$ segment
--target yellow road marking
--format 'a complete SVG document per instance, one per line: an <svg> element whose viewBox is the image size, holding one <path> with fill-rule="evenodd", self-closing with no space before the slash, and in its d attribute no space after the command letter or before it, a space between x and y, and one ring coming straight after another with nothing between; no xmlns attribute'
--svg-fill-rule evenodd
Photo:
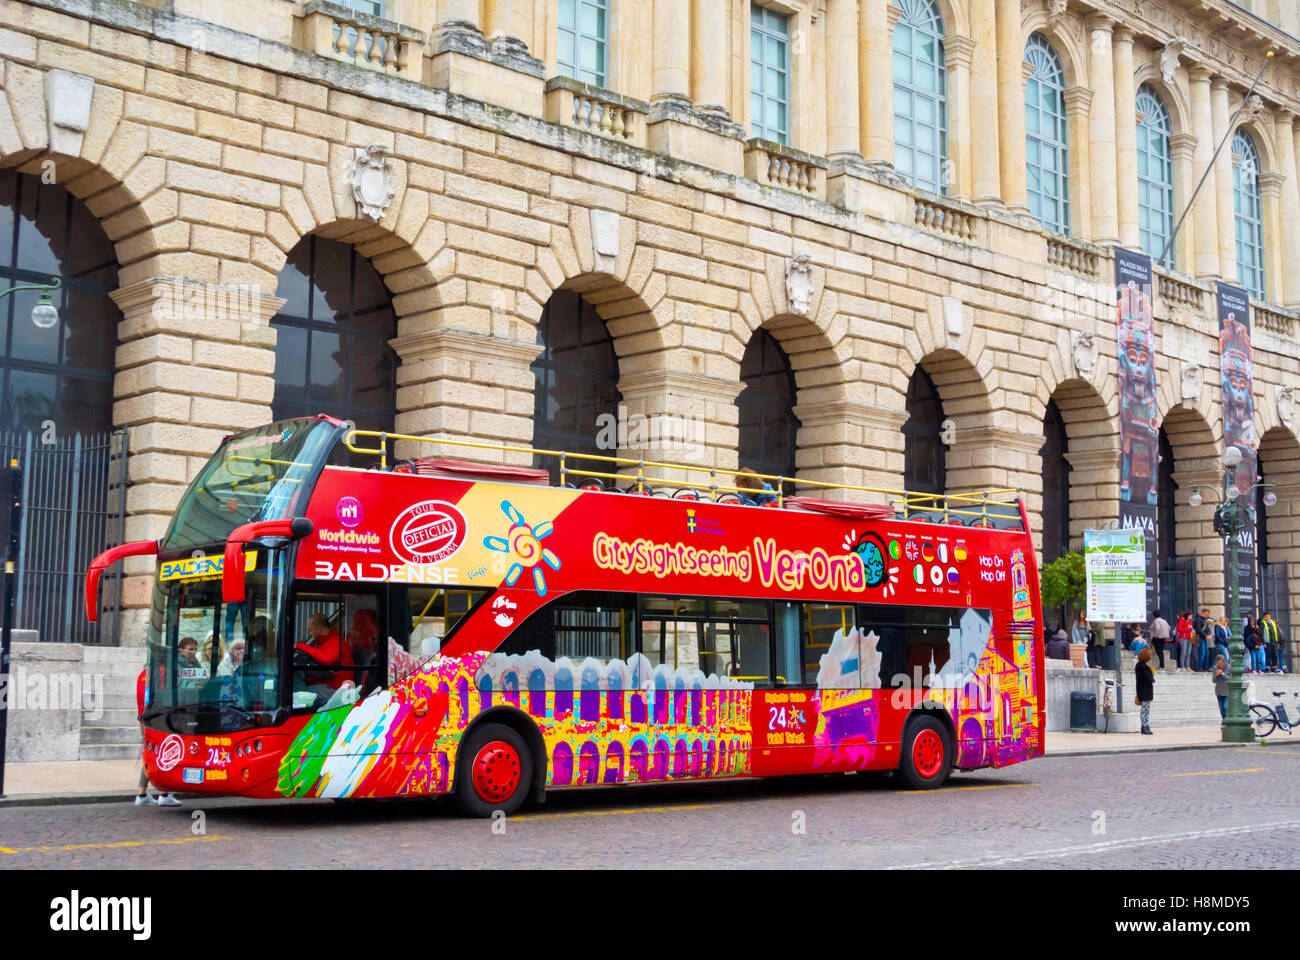
<svg viewBox="0 0 1300 960"><path fill-rule="evenodd" d="M575 818L597 816L625 815L643 813L669 813L681 811L691 811L718 807L724 804L697 804L693 805L662 806L633 808L613 810L597 810L547 814L538 814L509 818L512 822L525 822L538 820Z"/></svg>
<svg viewBox="0 0 1300 960"><path fill-rule="evenodd" d="M931 789L919 790L903 790L898 792L908 795L937 793L944 792L965 791L1037 786L1037 783L1008 783L1004 784L976 785L953 787L943 787L936 790Z"/></svg>
<svg viewBox="0 0 1300 960"><path fill-rule="evenodd" d="M28 847L12 848L0 847L0 854L44 853L53 852L62 852L93 849L113 849L165 845L177 845L198 842L207 842L230 839L222 835L136 841L120 841L99 843L71 844L56 846L49 845Z"/></svg>
<svg viewBox="0 0 1300 960"><path fill-rule="evenodd" d="M1206 771L1183 773L1170 773L1163 775L1167 777L1182 777L1212 775L1220 775L1240 773L1261 772L1266 768L1245 768L1241 769Z"/></svg>

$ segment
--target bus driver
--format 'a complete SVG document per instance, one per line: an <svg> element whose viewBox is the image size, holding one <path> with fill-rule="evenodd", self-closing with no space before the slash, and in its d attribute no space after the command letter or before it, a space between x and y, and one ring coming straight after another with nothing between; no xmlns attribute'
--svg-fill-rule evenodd
<svg viewBox="0 0 1300 960"><path fill-rule="evenodd" d="M325 672L317 673L308 673L306 679L308 684L319 688L319 692L328 697L350 679L352 671L339 668L354 666L350 649L341 641L337 630L331 627L324 614L318 612L310 615L308 622L308 641L295 644L295 650L321 665Z"/></svg>

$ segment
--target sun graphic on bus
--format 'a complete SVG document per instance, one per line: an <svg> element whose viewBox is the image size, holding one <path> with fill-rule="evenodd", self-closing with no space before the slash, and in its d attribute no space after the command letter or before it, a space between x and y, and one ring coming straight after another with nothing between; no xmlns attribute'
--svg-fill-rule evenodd
<svg viewBox="0 0 1300 960"><path fill-rule="evenodd" d="M561 566L559 558L549 549L542 546L541 542L553 533L553 524L548 521L534 527L529 525L518 509L508 501L502 501L501 508L512 524L505 538L491 536L484 538L484 547L505 554L514 561L507 571L504 580L505 587L513 586L525 569L531 569L533 584L538 596L545 596L548 591L542 563L554 570L559 570Z"/></svg>

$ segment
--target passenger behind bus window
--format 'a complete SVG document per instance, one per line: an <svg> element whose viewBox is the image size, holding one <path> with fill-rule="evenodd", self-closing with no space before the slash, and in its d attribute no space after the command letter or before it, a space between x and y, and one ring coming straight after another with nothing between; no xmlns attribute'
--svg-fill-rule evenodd
<svg viewBox="0 0 1300 960"><path fill-rule="evenodd" d="M777 498L770 483L760 480L753 468L745 467L735 474L736 486L741 489L737 493L742 504L762 506L775 502ZM758 491L753 493L749 493L745 491Z"/></svg>
<svg viewBox="0 0 1300 960"><path fill-rule="evenodd" d="M354 666L361 668L368 668L375 664L377 657L377 638L378 634L376 612L371 609L359 609L354 614L351 628L346 635L346 646L350 653ZM355 674L360 685L367 689L374 685L368 678L366 670L358 670Z"/></svg>
<svg viewBox="0 0 1300 960"><path fill-rule="evenodd" d="M295 644L295 650L319 664L325 670L307 672L306 681L308 686L328 687L331 693L341 687L345 681L351 679L351 671L338 668L353 666L351 651L340 639L338 631L331 627L324 614L318 612L310 615L308 622L308 641Z"/></svg>
<svg viewBox="0 0 1300 960"><path fill-rule="evenodd" d="M218 667L217 676L222 682L223 686L222 699L237 700L241 699L244 660L246 651L246 641L242 638L236 638L230 645L225 656Z"/></svg>
<svg viewBox="0 0 1300 960"><path fill-rule="evenodd" d="M179 643L179 658L177 664L179 703L193 703L197 699L198 683L206 678L207 674L198 658L198 641L191 637L182 637Z"/></svg>

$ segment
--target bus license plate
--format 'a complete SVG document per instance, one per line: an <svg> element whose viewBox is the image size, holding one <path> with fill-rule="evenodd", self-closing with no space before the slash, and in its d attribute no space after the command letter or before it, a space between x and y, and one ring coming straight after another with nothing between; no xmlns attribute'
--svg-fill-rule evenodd
<svg viewBox="0 0 1300 960"><path fill-rule="evenodd" d="M201 768L186 767L183 771L183 782L190 784L199 784L203 782L204 776L204 770Z"/></svg>

